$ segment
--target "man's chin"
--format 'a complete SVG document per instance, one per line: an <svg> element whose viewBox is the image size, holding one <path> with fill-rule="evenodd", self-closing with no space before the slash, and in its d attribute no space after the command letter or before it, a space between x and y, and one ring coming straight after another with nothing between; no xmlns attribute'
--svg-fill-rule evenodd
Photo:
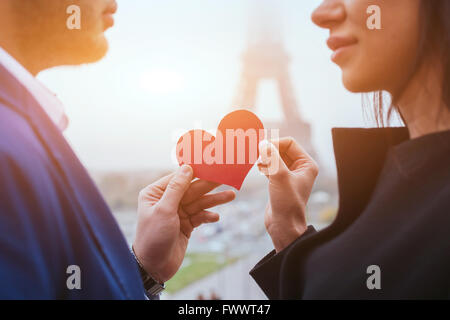
<svg viewBox="0 0 450 320"><path fill-rule="evenodd" d="M109 45L108 42L104 36L103 34L102 37L90 45L84 47L80 55L80 59L85 61L80 62L82 63L92 63L97 62L106 56L107 53L109 49Z"/></svg>
<svg viewBox="0 0 450 320"><path fill-rule="evenodd" d="M73 46L68 50L66 50L66 58L63 64L70 65L78 65L98 62L100 60L105 57L107 53L109 48L109 44L104 35L102 35L95 40L87 41L79 41L78 45Z"/></svg>

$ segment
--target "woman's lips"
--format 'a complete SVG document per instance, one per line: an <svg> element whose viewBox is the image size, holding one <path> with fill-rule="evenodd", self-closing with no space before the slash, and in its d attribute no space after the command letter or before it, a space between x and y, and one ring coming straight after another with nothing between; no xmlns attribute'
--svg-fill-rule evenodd
<svg viewBox="0 0 450 320"><path fill-rule="evenodd" d="M352 37L335 36L331 36L327 41L328 46L333 52L331 59L333 62L337 63L340 59L340 57L344 55L351 47L357 44L357 39Z"/></svg>

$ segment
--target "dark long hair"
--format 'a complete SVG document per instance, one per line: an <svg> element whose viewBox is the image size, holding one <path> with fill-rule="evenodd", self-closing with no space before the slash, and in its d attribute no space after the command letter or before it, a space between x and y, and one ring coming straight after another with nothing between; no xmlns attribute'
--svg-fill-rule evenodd
<svg viewBox="0 0 450 320"><path fill-rule="evenodd" d="M422 65L431 54L437 54L440 58L443 73L442 92L442 101L448 111L450 111L450 0L422 0L420 11L420 36L419 51L417 57L416 70ZM392 101L392 97L388 100L382 92L374 92L372 98L374 117L379 127L384 125L389 122L392 113L395 109L395 101ZM368 100L367 96L363 96L363 105ZM390 105L387 111L384 110L384 105ZM390 99L389 103L385 102Z"/></svg>

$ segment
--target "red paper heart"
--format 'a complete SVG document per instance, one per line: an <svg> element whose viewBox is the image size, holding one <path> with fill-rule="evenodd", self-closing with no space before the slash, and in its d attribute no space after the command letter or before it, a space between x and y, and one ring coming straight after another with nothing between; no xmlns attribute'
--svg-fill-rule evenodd
<svg viewBox="0 0 450 320"><path fill-rule="evenodd" d="M177 158L180 165L187 164L193 168L194 176L201 179L235 187L239 191L243 182L259 156L258 146L260 141L264 139L264 127L258 116L247 110L239 110L226 115L221 121L217 130L215 137L203 130L192 130L183 135L179 140L177 144Z"/></svg>

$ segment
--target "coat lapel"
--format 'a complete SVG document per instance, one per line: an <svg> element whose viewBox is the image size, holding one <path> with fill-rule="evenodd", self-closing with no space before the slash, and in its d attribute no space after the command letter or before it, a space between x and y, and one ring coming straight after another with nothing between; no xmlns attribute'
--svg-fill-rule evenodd
<svg viewBox="0 0 450 320"><path fill-rule="evenodd" d="M373 129L345 128L337 128L332 130L338 177L339 201L339 209L335 220L330 226L300 242L297 246L289 248L281 265L280 280L280 286L279 290L281 299L299 299L303 291L303 275L299 268L308 251L318 244L335 237L357 219L367 205L377 182L380 173L383 167L388 150L392 146L407 140L409 136L407 128L377 128Z"/></svg>

